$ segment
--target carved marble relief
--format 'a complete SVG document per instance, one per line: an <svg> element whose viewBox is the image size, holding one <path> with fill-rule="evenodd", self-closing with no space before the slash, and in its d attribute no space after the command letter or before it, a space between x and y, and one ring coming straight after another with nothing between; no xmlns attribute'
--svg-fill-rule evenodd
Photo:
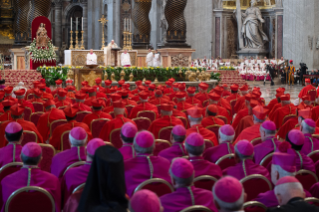
<svg viewBox="0 0 319 212"><path fill-rule="evenodd" d="M180 66L185 67L189 66L189 57L187 56L182 55L184 54L177 54L179 55L172 56L171 61L171 65L172 67L176 67Z"/></svg>

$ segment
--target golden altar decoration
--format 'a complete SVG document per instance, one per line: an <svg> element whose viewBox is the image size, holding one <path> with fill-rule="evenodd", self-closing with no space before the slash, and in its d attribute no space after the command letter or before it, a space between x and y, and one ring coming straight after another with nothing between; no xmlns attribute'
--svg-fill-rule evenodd
<svg viewBox="0 0 319 212"><path fill-rule="evenodd" d="M103 68L93 68L83 67L85 68L80 68L70 69L69 73L68 74L68 78L72 79L74 80L74 84L77 90L80 90L82 86L81 87L81 83L84 81L87 81L89 85L89 86L93 86L96 84L95 81L96 78L100 78L103 79Z"/></svg>

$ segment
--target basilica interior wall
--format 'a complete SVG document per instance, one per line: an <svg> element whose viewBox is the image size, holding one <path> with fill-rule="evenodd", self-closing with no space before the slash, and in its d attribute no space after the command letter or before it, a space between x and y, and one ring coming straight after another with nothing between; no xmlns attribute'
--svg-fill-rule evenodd
<svg viewBox="0 0 319 212"><path fill-rule="evenodd" d="M294 60L296 66L299 67L299 63L302 61L306 63L309 69L315 68L319 68L318 60L318 56L319 52L315 45L319 35L319 25L315 23L317 23L319 19L318 14L318 6L319 2L316 0L309 0L305 1L295 0L291 0L287 1L283 1L284 7L284 18L283 23L284 27L283 42L283 50L285 58Z"/></svg>

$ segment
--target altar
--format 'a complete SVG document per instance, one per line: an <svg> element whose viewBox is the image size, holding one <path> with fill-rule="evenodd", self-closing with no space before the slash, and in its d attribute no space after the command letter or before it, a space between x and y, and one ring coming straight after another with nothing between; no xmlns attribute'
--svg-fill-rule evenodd
<svg viewBox="0 0 319 212"><path fill-rule="evenodd" d="M70 78L74 80L74 85L78 91L79 90L82 88L81 84L83 81L87 81L90 87L95 85L95 80L96 78L100 78L103 79L103 68L93 68L83 67L85 68L81 68L70 69L71 73L69 74ZM73 74L72 72L73 70Z"/></svg>

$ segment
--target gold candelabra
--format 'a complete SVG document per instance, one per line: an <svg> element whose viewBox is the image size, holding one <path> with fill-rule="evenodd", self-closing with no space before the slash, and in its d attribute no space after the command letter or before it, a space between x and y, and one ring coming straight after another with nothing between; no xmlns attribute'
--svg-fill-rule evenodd
<svg viewBox="0 0 319 212"><path fill-rule="evenodd" d="M75 49L78 50L79 48L78 34L78 30L75 31L76 37L76 42Z"/></svg>
<svg viewBox="0 0 319 212"><path fill-rule="evenodd" d="M70 45L69 50L74 50L73 43L73 32L71 29L70 34Z"/></svg>
<svg viewBox="0 0 319 212"><path fill-rule="evenodd" d="M124 42L123 42L124 44L123 49L132 50L132 33L128 31L123 31L124 38Z"/></svg>
<svg viewBox="0 0 319 212"><path fill-rule="evenodd" d="M82 29L81 34L82 32L82 38L81 45L80 49L84 50L85 49L84 46L84 32Z"/></svg>
<svg viewBox="0 0 319 212"><path fill-rule="evenodd" d="M104 30L105 23L109 22L107 21L103 14L102 17L100 20L98 20L102 25L102 45L101 50L104 50L105 46Z"/></svg>

